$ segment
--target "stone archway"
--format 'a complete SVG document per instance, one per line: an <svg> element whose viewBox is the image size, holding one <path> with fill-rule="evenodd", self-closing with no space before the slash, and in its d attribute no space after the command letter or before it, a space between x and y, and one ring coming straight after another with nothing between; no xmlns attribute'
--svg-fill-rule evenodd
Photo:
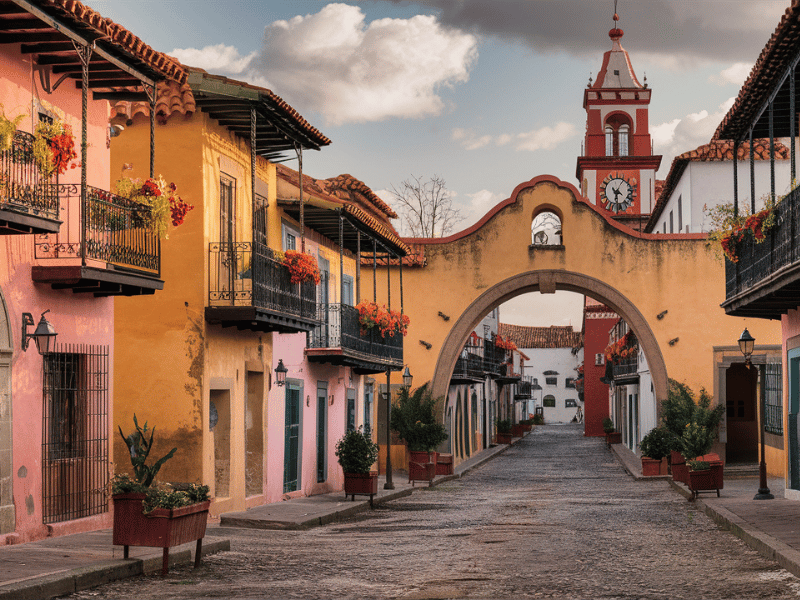
<svg viewBox="0 0 800 600"><path fill-rule="evenodd" d="M0 464L8 465L10 471L13 464L12 414L11 380L12 354L12 338L9 319L4 295L0 289ZM13 532L16 526L15 517L15 509L13 499L13 477L0 477L0 535Z"/></svg>
<svg viewBox="0 0 800 600"><path fill-rule="evenodd" d="M556 270L547 270L524 273L509 278L491 287L475 299L457 319L444 341L436 363L432 384L433 397L446 396L450 377L465 340L485 315L501 304L521 294L532 292L570 291L590 296L610 307L625 320L635 332L650 367L657 400L666 399L668 384L666 364L656 339L646 319L631 301L613 287L595 278L583 274Z"/></svg>

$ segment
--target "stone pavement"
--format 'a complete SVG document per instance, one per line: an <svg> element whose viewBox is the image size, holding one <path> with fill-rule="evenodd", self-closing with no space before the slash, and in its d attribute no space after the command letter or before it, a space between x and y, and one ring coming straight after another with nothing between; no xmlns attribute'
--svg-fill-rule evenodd
<svg viewBox="0 0 800 600"><path fill-rule="evenodd" d="M0 600L12 599L19 600L52 598L120 579L159 571L161 567L161 550L157 548L130 548L130 559L122 559L122 548L111 544L111 529L54 538L23 544L0 547ZM693 502L717 523L796 576L800 574L800 503L784 499L782 480L770 479L769 485L775 500L756 501L752 499L758 488L758 477L727 477L720 497L706 495ZM220 525L272 529L303 529L327 523L370 508L365 496L353 501L345 498L342 491L256 507L245 512L223 514L219 523L210 523L203 544L203 554L230 550L230 542L221 532ZM507 449L505 444L488 449L456 467L454 475L436 477L433 485L459 477ZM414 489L400 473L394 475L395 490L384 490L382 476L374 503L380 503L411 494ZM615 456L632 477L641 479L641 464L638 458L621 444L611 447ZM189 563L194 546L193 542L170 550L170 564ZM664 481L688 499L691 495L687 488L665 477Z"/></svg>
<svg viewBox="0 0 800 600"><path fill-rule="evenodd" d="M0 600L40 600L68 594L101 585L116 580L160 571L162 563L162 549L156 548L130 547L129 559L123 559L123 547L112 545L112 531L108 529L53 538L23 544L0 547ZM210 522L203 543L203 555L230 549L230 541L219 532L221 525L271 529L303 529L327 523L369 509L369 499L360 496L354 501L346 499L343 492L328 494L306 497L254 508L242 513L223 514L219 523ZM454 476L436 476L433 485L459 477L507 449L509 445L500 445L488 449L456 467ZM394 476L395 490L384 490L385 477L380 476L378 495L373 499L376 504L412 494L415 488L398 471ZM170 565L191 562L194 551L195 542L170 549ZM421 489L424 484L417 482L416 489Z"/></svg>

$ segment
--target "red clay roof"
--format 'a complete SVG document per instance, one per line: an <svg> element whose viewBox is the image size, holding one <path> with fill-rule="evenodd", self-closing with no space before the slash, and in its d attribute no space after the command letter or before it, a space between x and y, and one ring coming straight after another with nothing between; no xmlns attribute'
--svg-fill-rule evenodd
<svg viewBox="0 0 800 600"><path fill-rule="evenodd" d="M76 0L33 0L33 3L45 8L52 7L62 14L68 19L72 19L95 30L99 34L105 37L110 43L117 46L127 53L137 58L159 73L164 77L182 83L186 81L188 74L181 64L175 59L163 53L155 51L139 38L123 27Z"/></svg>
<svg viewBox="0 0 800 600"><path fill-rule="evenodd" d="M692 162L723 161L733 161L734 141L726 140L712 139L709 143L675 157L666 179L660 189L656 185L656 203L644 231L650 232L655 225L688 164ZM754 160L770 160L770 148L769 139L754 139ZM785 160L790 158L790 149L775 139L775 158L779 160ZM738 145L737 154L737 160L748 160L750 155L750 142L744 142Z"/></svg>
<svg viewBox="0 0 800 600"><path fill-rule="evenodd" d="M320 185L325 187L326 183L329 184L329 193L338 197L342 197L352 199L358 201L365 199L373 206L378 209L387 217L391 219L395 219L399 217L394 211L363 182L348 174L343 174L336 177L319 181Z"/></svg>
<svg viewBox="0 0 800 600"><path fill-rule="evenodd" d="M582 335L580 331L576 331L570 326L552 326L546 327L524 326L500 323L498 334L504 338L512 341L520 348L547 348L551 349L562 348L574 348L582 345Z"/></svg>
<svg viewBox="0 0 800 600"><path fill-rule="evenodd" d="M774 32L760 54L731 108L715 131L714 138L729 137L741 137L748 129L764 101L777 87L791 60L795 57L800 39L800 0L792 0L791 4L786 10Z"/></svg>

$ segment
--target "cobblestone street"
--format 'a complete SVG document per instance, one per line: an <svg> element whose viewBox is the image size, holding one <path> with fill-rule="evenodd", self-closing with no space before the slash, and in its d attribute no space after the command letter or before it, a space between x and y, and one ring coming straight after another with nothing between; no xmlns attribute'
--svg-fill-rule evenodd
<svg viewBox="0 0 800 600"><path fill-rule="evenodd" d="M621 469L601 438L584 438L577 425L543 426L501 455L461 479L394 501L352 520L306 531L269 531L226 528L233 550L204 558L201 569L174 568L166 578L155 576L130 580L75 594L68 598L151 599L184 598L532 598L800 598L800 581L717 527L663 481L634 481Z"/></svg>

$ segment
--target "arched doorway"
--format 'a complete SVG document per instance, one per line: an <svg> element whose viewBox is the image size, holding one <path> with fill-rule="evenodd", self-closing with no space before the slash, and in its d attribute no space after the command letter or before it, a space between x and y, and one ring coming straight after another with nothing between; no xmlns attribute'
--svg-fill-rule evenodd
<svg viewBox="0 0 800 600"><path fill-rule="evenodd" d="M12 458L12 397L11 390L12 338L4 295L0 289L0 464L8 465L9 470L13 463ZM0 480L0 534L13 532L15 528L15 510L13 498L13 477L8 477Z"/></svg>

